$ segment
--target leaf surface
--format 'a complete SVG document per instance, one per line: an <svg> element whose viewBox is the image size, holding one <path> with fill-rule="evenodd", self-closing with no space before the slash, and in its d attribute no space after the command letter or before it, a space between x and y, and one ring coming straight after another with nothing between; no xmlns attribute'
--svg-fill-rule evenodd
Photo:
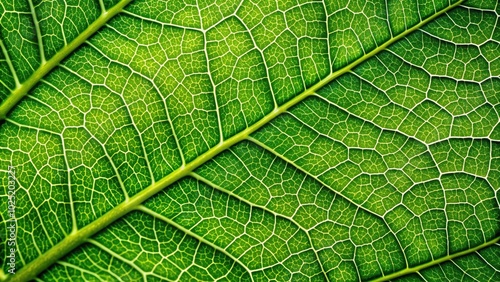
<svg viewBox="0 0 500 282"><path fill-rule="evenodd" d="M240 1L110 0L50 1L0 1L0 170L2 174L2 238L9 238L8 166L16 167L16 274L9 276L10 247L2 242L0 279L13 281L44 280L286 281L389 280L500 280L500 206L500 58L500 4L496 1Z"/></svg>

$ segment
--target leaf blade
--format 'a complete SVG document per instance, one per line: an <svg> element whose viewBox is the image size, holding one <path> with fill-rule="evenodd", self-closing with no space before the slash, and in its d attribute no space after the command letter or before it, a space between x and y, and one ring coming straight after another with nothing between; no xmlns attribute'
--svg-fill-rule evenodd
<svg viewBox="0 0 500 282"><path fill-rule="evenodd" d="M280 113L276 114L273 118L271 118L267 121L263 123L262 122L261 126L267 123L268 123L268 121L269 121L278 115ZM215 152L213 156L212 154L209 158L207 156L207 160L212 158L212 157L216 155L216 154ZM347 70L344 72L348 72L346 71L350 70L350 68L345 68L340 71L345 70ZM296 103L298 103L302 100L301 99L297 100L296 99ZM291 103L289 107L291 107L296 104L292 103ZM242 138L241 140L245 139L246 138L242 137L244 135L241 135L240 138ZM314 92L316 91L311 91L311 92L312 93L307 95L312 95L313 92ZM308 96L303 96L303 98L302 99L306 98ZM283 110L284 113L288 108L285 108L287 109ZM220 151L219 152L224 150L225 149L220 149ZM151 179L154 179L153 175L152 177L151 175ZM238 141L237 142L236 140L234 144L238 143ZM328 81L324 83L326 84L325 85L329 82ZM134 122L134 124L138 122L134 121L133 124ZM256 129L260 128L258 127L254 128ZM228 149L230 145L228 145L227 147ZM246 132L249 134L250 134L250 132ZM266 117L268 116L264 117L264 120ZM359 61L361 62L364 60ZM235 140L238 139L237 137ZM143 143L142 140L141 143ZM182 176L178 177L181 178L181 177ZM320 88L319 86L318 88ZM258 121L257 123L259 123ZM178 147L180 147L179 145ZM197 160L196 158L195 160ZM151 170L150 168L149 170ZM313 87L314 89L314 86Z"/></svg>

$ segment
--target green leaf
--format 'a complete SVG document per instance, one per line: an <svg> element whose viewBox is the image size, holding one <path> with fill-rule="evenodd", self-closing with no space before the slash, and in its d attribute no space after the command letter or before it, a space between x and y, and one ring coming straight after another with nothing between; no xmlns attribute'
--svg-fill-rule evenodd
<svg viewBox="0 0 500 282"><path fill-rule="evenodd" d="M498 1L422 0L274 1L78 0L0 0L0 134L1 214L0 281L118 280L245 281L457 280L500 281L500 55L500 5Z"/></svg>

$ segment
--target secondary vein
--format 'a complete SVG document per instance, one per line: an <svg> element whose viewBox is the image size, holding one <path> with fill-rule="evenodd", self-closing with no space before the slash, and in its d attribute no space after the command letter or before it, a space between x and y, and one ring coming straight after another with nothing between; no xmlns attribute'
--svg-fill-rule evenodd
<svg viewBox="0 0 500 282"><path fill-rule="evenodd" d="M85 42L88 38L94 34L111 19L116 15L122 11L124 7L133 0L123 0L102 14L80 34L72 41L60 50L50 59L46 61L43 57L40 65L36 71L25 81L20 84L17 84L15 89L11 93L3 102L0 106L0 121L5 119L7 115L35 85L53 69L64 59ZM37 26L37 33L40 38L41 36ZM43 52L43 47L41 47L40 52ZM41 44L41 38L38 43Z"/></svg>
<svg viewBox="0 0 500 282"><path fill-rule="evenodd" d="M500 240L500 236L493 239L475 247L459 252L442 257L414 267L404 269L382 277L372 280L372 282L379 282L392 280L412 273L416 273L424 269L426 269L441 263L476 252L480 250L498 243Z"/></svg>
<svg viewBox="0 0 500 282"><path fill-rule="evenodd" d="M182 166L117 206L93 222L75 232L73 232L45 253L22 268L14 275L9 276L8 281L26 281L34 279L37 275L74 249L88 240L92 236L131 211L137 209L145 201L165 188L189 174L195 169L230 147L241 141L246 140L248 136L268 123L275 118L303 100L310 96L333 80L346 73L363 62L384 50L392 44L420 28L424 25L450 10L461 4L464 0L460 0L429 17L413 27L390 39L378 47L346 66L332 73L311 87L282 105L276 108L258 121L237 134L216 145L189 163ZM93 32L86 36L73 50L107 21L111 18L109 14L113 13L113 16L120 12L131 0L124 0L102 15L93 25ZM24 94L16 100L11 99L14 104L0 105L0 120L5 118L7 113L36 83L41 77L35 78L31 76L34 80ZM60 62L61 57L51 68L43 73L39 73L42 77ZM103 23L98 26L94 26L98 20ZM69 51L64 57L70 53ZM75 39L70 45L74 43Z"/></svg>

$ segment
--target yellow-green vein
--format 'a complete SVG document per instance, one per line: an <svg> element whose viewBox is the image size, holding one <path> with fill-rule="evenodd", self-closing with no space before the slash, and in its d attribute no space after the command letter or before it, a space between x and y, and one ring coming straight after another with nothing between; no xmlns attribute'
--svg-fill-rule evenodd
<svg viewBox="0 0 500 282"><path fill-rule="evenodd" d="M459 252L442 257L414 267L404 269L381 277L376 279L372 280L374 282L389 281L409 274L416 273L422 270L444 262L476 252L487 247L495 244L500 241L500 236L493 239L475 247Z"/></svg>
<svg viewBox="0 0 500 282"><path fill-rule="evenodd" d="M111 19L116 15L122 11L124 7L133 0L123 0L103 13L78 36L72 41L56 53L53 57L46 61L42 55L42 62L36 71L25 81L20 84L17 84L15 89L10 94L3 102L0 106L0 121L5 119L7 115L35 85L53 69L64 59L85 42L88 38L94 34ZM43 52L43 47L40 45L40 52ZM39 42L41 45L41 38ZM38 34L40 36L39 31Z"/></svg>
<svg viewBox="0 0 500 282"><path fill-rule="evenodd" d="M282 113L311 95L326 85L333 80L346 73L363 62L379 53L395 42L401 39L420 28L437 17L461 4L464 0L460 0L438 12L409 29L390 39L386 42L343 68L332 73L311 87L287 102L280 106L246 129L218 144L187 164L183 165L166 176L112 209L98 219L86 226L72 233L45 253L28 264L21 269L14 275L9 276L8 281L27 281L33 279L40 273L75 248L86 241L90 237L136 208L142 203L149 198L173 183L188 175L195 169L228 148L241 141L246 139L249 135L265 125Z"/></svg>

